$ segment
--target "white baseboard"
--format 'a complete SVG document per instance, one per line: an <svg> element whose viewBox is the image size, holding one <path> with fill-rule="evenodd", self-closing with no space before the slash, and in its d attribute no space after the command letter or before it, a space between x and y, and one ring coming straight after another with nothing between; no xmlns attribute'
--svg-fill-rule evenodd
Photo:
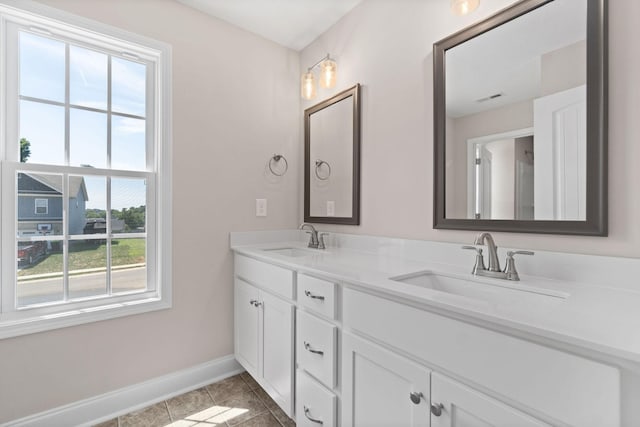
<svg viewBox="0 0 640 427"><path fill-rule="evenodd" d="M145 407L158 402L198 388L244 371L232 354L206 363L169 374L113 391L9 422L1 427L90 426Z"/></svg>

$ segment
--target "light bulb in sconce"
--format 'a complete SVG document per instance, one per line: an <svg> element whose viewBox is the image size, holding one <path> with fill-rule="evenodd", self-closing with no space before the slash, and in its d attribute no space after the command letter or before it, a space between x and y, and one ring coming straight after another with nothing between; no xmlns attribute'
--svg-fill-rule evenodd
<svg viewBox="0 0 640 427"><path fill-rule="evenodd" d="M315 79L314 75L310 69L302 75L301 80L301 95L303 99L310 100L316 97L316 90Z"/></svg>
<svg viewBox="0 0 640 427"><path fill-rule="evenodd" d="M451 0L451 8L454 14L460 16L465 15L475 10L479 5L480 0Z"/></svg>
<svg viewBox="0 0 640 427"><path fill-rule="evenodd" d="M326 88L332 88L336 85L337 63L333 60L327 54L327 58L322 61L320 65L320 83L321 87Z"/></svg>

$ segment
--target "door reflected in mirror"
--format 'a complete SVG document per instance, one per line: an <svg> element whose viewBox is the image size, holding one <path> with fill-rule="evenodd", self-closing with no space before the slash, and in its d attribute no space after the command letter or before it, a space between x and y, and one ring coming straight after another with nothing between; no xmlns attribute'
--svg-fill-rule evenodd
<svg viewBox="0 0 640 427"><path fill-rule="evenodd" d="M333 97L305 110L305 222L344 224L359 224L359 167L360 127L359 104L359 84L338 94Z"/></svg>

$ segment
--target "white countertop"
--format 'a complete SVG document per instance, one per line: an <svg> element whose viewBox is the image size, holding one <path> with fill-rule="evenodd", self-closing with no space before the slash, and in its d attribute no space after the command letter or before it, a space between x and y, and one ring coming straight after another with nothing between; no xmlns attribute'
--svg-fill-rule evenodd
<svg viewBox="0 0 640 427"><path fill-rule="evenodd" d="M306 245L297 240L247 244L246 240L232 238L232 249L237 253L276 264L299 272L316 275L404 299L429 309L485 324L490 327L512 330L519 335L525 334L575 346L628 362L640 363L640 292L591 283L535 277L521 273L521 282L472 276L469 272L473 263L465 267L449 263L432 261L417 261L390 251L368 251L345 247L329 247L325 250L310 250L309 255L293 257L264 250L276 248L295 248L306 249ZM398 282L389 278L422 271L428 271L450 277L482 282L477 286L490 290L486 298L465 297L420 286ZM552 294L569 296L564 298L514 290L508 287L535 288L550 290ZM470 257L460 255L461 260L466 262Z"/></svg>

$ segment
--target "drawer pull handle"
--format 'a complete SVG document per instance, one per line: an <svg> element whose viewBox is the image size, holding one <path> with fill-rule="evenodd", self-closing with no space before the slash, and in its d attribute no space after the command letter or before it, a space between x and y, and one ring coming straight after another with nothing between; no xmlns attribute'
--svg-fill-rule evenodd
<svg viewBox="0 0 640 427"><path fill-rule="evenodd" d="M310 292L311 291L305 290L305 295L310 298L319 300L324 301L325 299L325 297L320 295L315 295Z"/></svg>
<svg viewBox="0 0 640 427"><path fill-rule="evenodd" d="M441 416L444 406L442 403L432 403L430 409L432 414L437 417Z"/></svg>
<svg viewBox="0 0 640 427"><path fill-rule="evenodd" d="M417 405L420 404L421 400L424 396L422 392L411 392L410 395L410 399L412 402L413 403Z"/></svg>
<svg viewBox="0 0 640 427"><path fill-rule="evenodd" d="M320 356L324 355L324 352L320 350L317 350L313 349L309 343L305 341L304 344L305 349L310 352L315 354L322 355Z"/></svg>
<svg viewBox="0 0 640 427"><path fill-rule="evenodd" d="M307 419L314 423L321 424L322 426L323 422L323 421L312 417L309 415L310 411L310 410L308 407L304 406L304 414Z"/></svg>

